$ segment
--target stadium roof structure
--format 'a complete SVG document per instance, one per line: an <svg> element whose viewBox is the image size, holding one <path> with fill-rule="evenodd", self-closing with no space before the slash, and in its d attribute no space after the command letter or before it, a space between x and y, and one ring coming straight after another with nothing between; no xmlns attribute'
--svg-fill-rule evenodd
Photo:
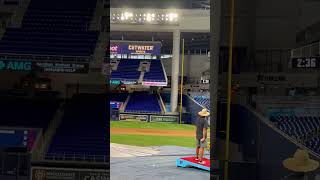
<svg viewBox="0 0 320 180"><path fill-rule="evenodd" d="M210 0L193 0L192 3L192 7L194 8L209 9L210 9Z"/></svg>
<svg viewBox="0 0 320 180"><path fill-rule="evenodd" d="M120 0L122 1L116 0L110 0L110 4L111 8L152 8L165 9L169 8L186 9L210 9L210 0L163 0L159 1L147 0L133 0L135 1L129 0Z"/></svg>
<svg viewBox="0 0 320 180"><path fill-rule="evenodd" d="M122 40L122 37L124 40L135 41L160 41L162 44L162 48L164 53L169 52L171 52L172 48L172 44L173 40L172 33L168 32L140 32L128 31L120 32L118 31L114 31L110 33L111 40ZM180 37L185 39L185 49L186 51L190 50L191 51L198 50L203 49L201 50L209 49L210 45L210 34L208 33L195 33L183 32Z"/></svg>
<svg viewBox="0 0 320 180"><path fill-rule="evenodd" d="M150 9L145 7L143 8L111 8L110 15L111 26L110 27L110 34L111 40L143 41L158 41L162 42L162 49L164 54L171 53L173 42L173 31L180 31L182 37L185 41L185 52L192 54L206 54L210 46L210 14L208 10L200 9L183 9L173 8L164 9L158 8ZM208 6L209 3L202 1L189 1L187 0L192 6L194 3L203 7Z"/></svg>

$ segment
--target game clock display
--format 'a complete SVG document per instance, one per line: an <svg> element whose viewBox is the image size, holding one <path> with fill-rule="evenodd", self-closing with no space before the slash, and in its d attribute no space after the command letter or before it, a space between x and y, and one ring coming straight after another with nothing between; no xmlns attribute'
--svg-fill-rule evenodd
<svg viewBox="0 0 320 180"><path fill-rule="evenodd" d="M292 58L292 67L295 68L320 68L320 57L311 57L307 58Z"/></svg>

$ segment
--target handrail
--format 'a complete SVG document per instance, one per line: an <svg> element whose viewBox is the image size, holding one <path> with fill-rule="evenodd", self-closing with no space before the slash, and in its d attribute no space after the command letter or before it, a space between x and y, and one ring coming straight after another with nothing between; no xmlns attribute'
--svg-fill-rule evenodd
<svg viewBox="0 0 320 180"><path fill-rule="evenodd" d="M107 163L105 162L110 161L108 160L106 155L95 155L83 153L47 153L44 159L47 160L51 160L58 161L56 160L67 161L78 161L95 162L102 162Z"/></svg>
<svg viewBox="0 0 320 180"><path fill-rule="evenodd" d="M291 58L296 57L301 57L306 56L310 57L315 56L320 56L320 41L318 42L312 43L307 45L292 49L291 52ZM308 52L305 54L303 54L304 52L305 49ZM313 51L313 47L314 49L316 51Z"/></svg>
<svg viewBox="0 0 320 180"><path fill-rule="evenodd" d="M159 102L162 110L163 110L164 113L166 113L166 108L165 103L164 103L162 98L159 92L157 95L160 102Z"/></svg>
<svg viewBox="0 0 320 180"><path fill-rule="evenodd" d="M203 110L205 107L208 111L209 113L210 111L210 109L208 109L204 106L202 105L189 95L188 94L184 94L195 103L201 107Z"/></svg>

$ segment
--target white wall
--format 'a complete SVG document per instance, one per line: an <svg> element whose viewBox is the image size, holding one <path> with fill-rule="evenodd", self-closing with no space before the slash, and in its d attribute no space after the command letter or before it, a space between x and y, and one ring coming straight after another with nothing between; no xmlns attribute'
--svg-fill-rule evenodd
<svg viewBox="0 0 320 180"><path fill-rule="evenodd" d="M210 62L207 55L186 55L185 58L184 71L184 75L191 78L199 78L200 80L201 74L204 70L205 71L210 68ZM162 59L166 73L169 76L171 76L172 69L171 62L171 58L167 58L169 59ZM181 73L181 59L179 67L180 71L179 76Z"/></svg>

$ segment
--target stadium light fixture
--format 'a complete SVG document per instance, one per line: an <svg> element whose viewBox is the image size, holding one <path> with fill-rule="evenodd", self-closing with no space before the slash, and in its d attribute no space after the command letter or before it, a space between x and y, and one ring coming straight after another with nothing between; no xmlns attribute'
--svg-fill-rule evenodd
<svg viewBox="0 0 320 180"><path fill-rule="evenodd" d="M110 19L112 24L113 23L121 23L140 24L145 24L143 23L152 24L173 24L171 25L178 23L179 19L178 17L179 17L177 13L173 11L161 12L144 12L140 11L136 12L128 11L125 11L121 12L116 12L112 13Z"/></svg>
<svg viewBox="0 0 320 180"><path fill-rule="evenodd" d="M150 13L148 13L147 16L146 20L148 21L146 22L151 22L152 18L150 17L152 17Z"/></svg>

